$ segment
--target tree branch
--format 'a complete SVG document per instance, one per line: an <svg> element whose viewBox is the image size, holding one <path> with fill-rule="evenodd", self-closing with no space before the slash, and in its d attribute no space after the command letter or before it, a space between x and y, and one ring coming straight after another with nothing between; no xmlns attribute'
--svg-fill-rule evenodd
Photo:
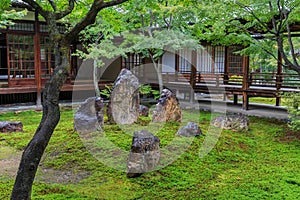
<svg viewBox="0 0 300 200"><path fill-rule="evenodd" d="M277 38L279 35L279 34L276 24L276 20L274 15L273 14L271 21L272 21L272 25L274 30L274 34L276 35ZM271 1L269 1L269 8L271 13L275 13L274 12L273 6Z"/></svg>
<svg viewBox="0 0 300 200"><path fill-rule="evenodd" d="M279 24L277 28L280 34L282 27L283 29L283 23L284 25L285 18L282 12L282 10L280 4L280 0L277 0L277 5L279 12Z"/></svg>
<svg viewBox="0 0 300 200"><path fill-rule="evenodd" d="M57 7L54 1L52 0L48 0L48 1L55 12L57 9Z"/></svg>
<svg viewBox="0 0 300 200"><path fill-rule="evenodd" d="M236 4L242 8L247 12L251 14L259 23L259 24L267 30L267 32L274 34L274 33L265 23L261 21L259 17L252 11L252 9L242 4L243 3L236 2Z"/></svg>
<svg viewBox="0 0 300 200"><path fill-rule="evenodd" d="M36 1L32 0L23 0L23 2L27 3L29 5L36 11L40 14L46 19L48 14L48 12L43 9Z"/></svg>
<svg viewBox="0 0 300 200"><path fill-rule="evenodd" d="M65 10L58 13L56 13L55 18L57 20L58 20L66 16L72 12L74 8L75 0L69 0L69 5ZM53 0L48 0L51 1Z"/></svg>
<svg viewBox="0 0 300 200"><path fill-rule="evenodd" d="M296 65L298 68L299 66L299 64L295 55L294 45L293 44L292 39L291 32L288 20L286 22L286 27L288 34L288 41L291 52L291 55L295 66ZM288 12L287 12L285 7L283 5L282 11L285 18L288 19Z"/></svg>
<svg viewBox="0 0 300 200"><path fill-rule="evenodd" d="M173 17L172 19L172 14L170 14L168 21L165 15L163 19L166 25L168 30L172 29L171 28L172 22Z"/></svg>
<svg viewBox="0 0 300 200"><path fill-rule="evenodd" d="M102 9L113 6L121 4L129 0L111 0L113 1L105 2L101 8Z"/></svg>
<svg viewBox="0 0 300 200"><path fill-rule="evenodd" d="M127 1L129 0L113 0L109 2L104 2L104 0L94 0L94 1L90 9L84 18L70 30L70 32L66 34L64 38L65 42L69 42L75 39L79 33L87 27L87 26L95 23L96 17L99 11L105 8L112 6L118 5Z"/></svg>

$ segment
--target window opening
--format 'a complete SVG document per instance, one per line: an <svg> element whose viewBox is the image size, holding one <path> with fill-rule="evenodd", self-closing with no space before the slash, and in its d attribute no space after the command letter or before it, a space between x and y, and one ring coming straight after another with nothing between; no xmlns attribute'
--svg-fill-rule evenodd
<svg viewBox="0 0 300 200"><path fill-rule="evenodd" d="M17 79L22 78L34 78L35 76L34 65L34 36L32 35L16 35L8 34L9 62L10 70L10 74L11 78Z"/></svg>

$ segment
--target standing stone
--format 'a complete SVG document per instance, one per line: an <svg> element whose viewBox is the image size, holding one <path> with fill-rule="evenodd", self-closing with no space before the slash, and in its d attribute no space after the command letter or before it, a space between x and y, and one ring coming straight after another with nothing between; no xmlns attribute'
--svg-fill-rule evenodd
<svg viewBox="0 0 300 200"><path fill-rule="evenodd" d="M148 107L144 105L140 105L139 108L139 116L143 116L148 117L149 113L149 108Z"/></svg>
<svg viewBox="0 0 300 200"><path fill-rule="evenodd" d="M127 167L127 172L126 176L129 178L132 178L140 176L144 173L153 170L158 165L160 157L160 146L159 148L160 141L158 137L153 135L153 134L146 130L142 130L140 131L136 131L133 136L131 149L128 160Z"/></svg>
<svg viewBox="0 0 300 200"><path fill-rule="evenodd" d="M0 132L3 133L19 132L23 132L23 126L22 122L16 121L15 122L11 121L1 121L0 124Z"/></svg>
<svg viewBox="0 0 300 200"><path fill-rule="evenodd" d="M234 114L236 115L224 116L219 116L212 120L212 123L213 125L222 129L226 129L234 131L248 131L249 127L249 119L246 115L240 114Z"/></svg>
<svg viewBox="0 0 300 200"><path fill-rule="evenodd" d="M203 133L202 132L200 128L196 123L192 122L188 122L187 125L178 130L176 135L179 136L188 137L192 137L199 136Z"/></svg>
<svg viewBox="0 0 300 200"><path fill-rule="evenodd" d="M76 131L83 133L89 132L93 132L101 130L104 122L103 120L104 112L104 105L103 100L99 97L91 97L87 99L80 105L80 106L76 112L74 118L74 127Z"/></svg>
<svg viewBox="0 0 300 200"><path fill-rule="evenodd" d="M152 119L153 122L181 122L182 118L181 109L179 106L179 103L176 97L176 95L169 90L167 89L163 89L160 97L153 112Z"/></svg>
<svg viewBox="0 0 300 200"><path fill-rule="evenodd" d="M122 69L114 84L110 97L109 104L108 103L107 113L108 119L110 123L125 124L132 124L136 122L138 118L139 114L139 107L140 103L139 96L139 83L138 78L127 69Z"/></svg>

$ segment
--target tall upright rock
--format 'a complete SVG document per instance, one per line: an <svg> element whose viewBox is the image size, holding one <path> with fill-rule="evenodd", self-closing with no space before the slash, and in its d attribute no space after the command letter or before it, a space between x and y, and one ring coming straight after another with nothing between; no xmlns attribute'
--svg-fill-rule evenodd
<svg viewBox="0 0 300 200"><path fill-rule="evenodd" d="M123 124L132 124L136 122L138 118L139 114L139 107L140 103L139 94L139 83L138 78L127 69L122 69L114 84L110 97L107 109L108 122L112 123Z"/></svg>

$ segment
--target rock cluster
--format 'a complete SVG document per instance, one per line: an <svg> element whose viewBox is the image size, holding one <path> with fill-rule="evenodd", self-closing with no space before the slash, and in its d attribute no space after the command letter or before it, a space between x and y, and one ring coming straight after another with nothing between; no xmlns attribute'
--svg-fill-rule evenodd
<svg viewBox="0 0 300 200"><path fill-rule="evenodd" d="M212 121L212 125L213 125L222 129L225 129L235 131L248 131L249 127L249 119L246 115L238 114L234 114L236 115L225 116L221 116L217 117L213 120Z"/></svg>

